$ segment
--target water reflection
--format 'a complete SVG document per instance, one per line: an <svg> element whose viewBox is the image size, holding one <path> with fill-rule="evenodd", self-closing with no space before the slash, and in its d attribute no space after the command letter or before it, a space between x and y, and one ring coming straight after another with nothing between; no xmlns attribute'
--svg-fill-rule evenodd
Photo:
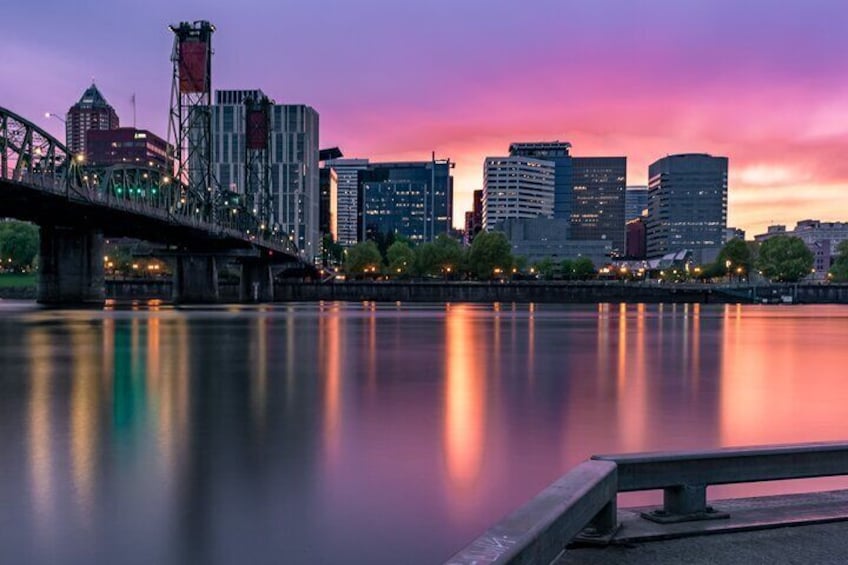
<svg viewBox="0 0 848 565"><path fill-rule="evenodd" d="M446 376L444 440L448 470L455 495L460 496L468 489L472 488L481 470L483 450L485 446L486 411L485 406L485 383L486 365L485 358L474 354L474 345L477 341L474 325L473 313L468 305L455 305L447 311L445 321L445 372Z"/></svg>
<svg viewBox="0 0 848 565"><path fill-rule="evenodd" d="M330 562L393 563L400 554L422 563L437 562L575 464L594 453L841 439L848 422L840 368L848 359L848 311L830 307L779 308L691 305L601 305L597 307L536 305L383 305L359 304L287 305L279 308L181 311L167 309L86 313L13 310L0 312L0 501L0 563L103 562L202 563L259 562L283 554L293 563Z"/></svg>

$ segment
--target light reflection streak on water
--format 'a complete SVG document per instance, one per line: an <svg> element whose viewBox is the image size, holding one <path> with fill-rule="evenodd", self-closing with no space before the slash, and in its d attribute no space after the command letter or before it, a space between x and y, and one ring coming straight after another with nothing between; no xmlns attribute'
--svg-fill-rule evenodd
<svg viewBox="0 0 848 565"><path fill-rule="evenodd" d="M461 505L472 490L481 470L486 428L485 383L486 367L485 360L474 356L473 348L477 338L472 310L467 305L452 305L445 318L446 377L444 439L448 473L453 494Z"/></svg>

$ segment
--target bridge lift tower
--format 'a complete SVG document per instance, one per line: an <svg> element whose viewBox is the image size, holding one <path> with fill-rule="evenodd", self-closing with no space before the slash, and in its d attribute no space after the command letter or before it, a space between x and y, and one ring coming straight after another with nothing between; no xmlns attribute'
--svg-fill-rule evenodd
<svg viewBox="0 0 848 565"><path fill-rule="evenodd" d="M246 137L244 161L244 172L246 205L248 209L257 220L260 232L272 232L278 229L273 220L272 212L273 208L270 190L271 179L270 168L270 153L271 113L273 102L265 95L258 99L249 97L244 100L245 110L245 127Z"/></svg>
<svg viewBox="0 0 848 565"><path fill-rule="evenodd" d="M215 27L207 21L194 21L168 26L175 36L171 58L173 71L168 141L173 142L175 167L174 178L179 180L185 188L180 191L179 199L174 203L174 210L184 215L198 215L209 221L216 221L216 206L217 192L212 172L212 96L211 81L212 37Z"/></svg>

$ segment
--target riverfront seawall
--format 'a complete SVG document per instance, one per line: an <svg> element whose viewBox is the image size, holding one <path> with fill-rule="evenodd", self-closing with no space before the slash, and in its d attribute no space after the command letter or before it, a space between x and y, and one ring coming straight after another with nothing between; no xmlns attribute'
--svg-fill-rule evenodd
<svg viewBox="0 0 848 565"><path fill-rule="evenodd" d="M848 304L848 284L807 284L739 285L731 286L704 284L651 284L608 281L567 282L522 281L503 283L475 282L394 282L349 281L336 283L279 283L275 285L275 302L346 301L407 302L469 302L490 303L494 302L581 303L623 302L634 303L754 303ZM137 300L157 299L170 302L172 296L172 282L168 279L150 279L146 280L106 280L106 298L122 300ZM27 287L0 288L0 299L30 300L35 298L35 289ZM239 283L228 282L219 285L220 303L239 303Z"/></svg>

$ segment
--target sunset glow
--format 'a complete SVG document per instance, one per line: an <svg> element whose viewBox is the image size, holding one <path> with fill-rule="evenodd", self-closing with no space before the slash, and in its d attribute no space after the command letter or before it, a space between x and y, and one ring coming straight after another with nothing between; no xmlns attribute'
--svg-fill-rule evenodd
<svg viewBox="0 0 848 565"><path fill-rule="evenodd" d="M629 184L645 184L649 162L670 153L706 152L730 157L729 224L756 233L772 222L792 224L799 219L845 220L848 215L848 166L843 158L848 137L848 87L843 60L848 38L843 32L848 6L835 0L775 3L721 0L565 3L554 0L535 0L518 8L514 3L484 1L400 3L390 1L282 3L254 0L249 5L217 3L193 9L159 0L112 10L85 10L85 2L71 15L53 0L39 10L39 34L29 32L30 9L14 2L4 9L4 57L0 58L0 85L0 105L33 119L67 110L94 77L126 125L132 121L131 96L136 92L138 125L165 134L170 80L168 23L205 18L216 24L213 88L261 88L279 102L308 103L321 113L321 146L339 145L347 156L376 160L427 159L432 151L456 162L455 224L470 206L472 190L481 187L484 156L505 154L511 141L567 139L577 155L627 155ZM62 123L43 118L44 125L62 138Z"/></svg>

